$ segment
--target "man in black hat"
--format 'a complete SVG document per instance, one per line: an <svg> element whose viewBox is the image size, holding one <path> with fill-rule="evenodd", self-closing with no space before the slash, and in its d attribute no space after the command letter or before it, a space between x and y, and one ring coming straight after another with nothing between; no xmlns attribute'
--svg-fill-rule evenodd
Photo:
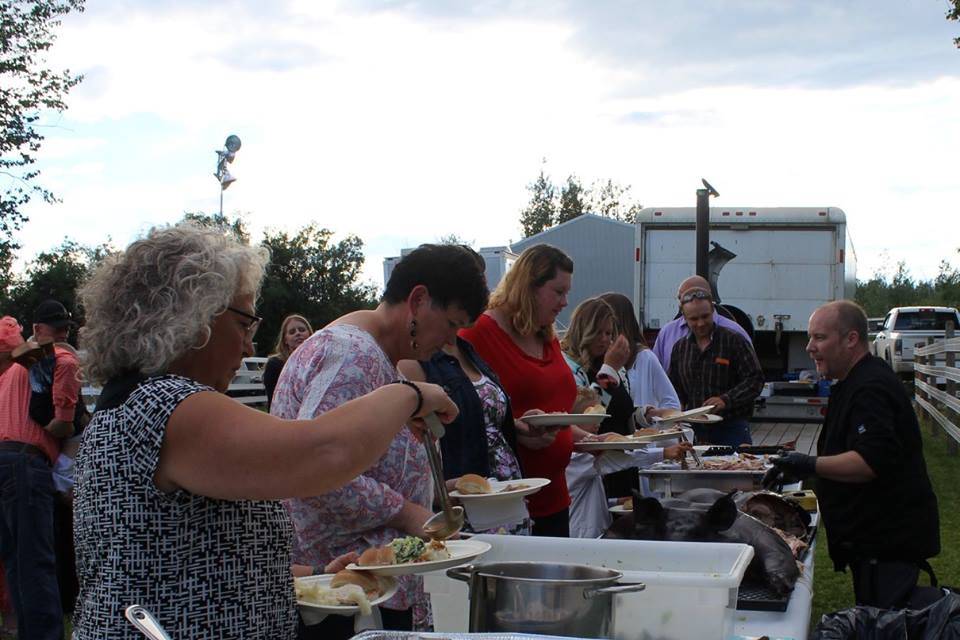
<svg viewBox="0 0 960 640"><path fill-rule="evenodd" d="M50 299L39 304L34 313L33 324L33 339L38 342L51 341L58 345L54 349L55 357L47 362L42 361L32 368L31 383L35 396L43 388L45 402L48 394L52 403L49 408L50 414L38 419L36 413L36 402L31 402L31 414L53 436L59 438L69 437L73 431L73 422L79 388L78 376L79 364L75 352L66 343L70 328L75 324L72 317L63 304L56 300Z"/></svg>
<svg viewBox="0 0 960 640"><path fill-rule="evenodd" d="M70 327L74 324L71 315L61 302L50 299L39 304L34 313L33 324L34 340L41 341L48 339L62 343L66 342Z"/></svg>

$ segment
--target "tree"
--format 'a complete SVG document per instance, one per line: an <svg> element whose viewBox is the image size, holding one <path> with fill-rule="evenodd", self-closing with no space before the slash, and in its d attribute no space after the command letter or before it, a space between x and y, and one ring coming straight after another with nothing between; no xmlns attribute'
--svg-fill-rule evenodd
<svg viewBox="0 0 960 640"><path fill-rule="evenodd" d="M62 303L73 315L78 324L83 324L83 309L78 305L77 290L100 261L113 250L109 242L93 247L85 246L65 238L60 246L39 254L28 264L23 276L15 281L11 289L5 313L17 318L29 334L34 310L42 301L53 298Z"/></svg>
<svg viewBox="0 0 960 640"><path fill-rule="evenodd" d="M954 21L960 21L960 0L947 0L951 5L946 15L946 19ZM960 37L954 38L954 44L960 49Z"/></svg>
<svg viewBox="0 0 960 640"><path fill-rule="evenodd" d="M304 315L316 330L347 312L376 306L375 289L371 286L358 283L364 260L361 240L355 236L349 236L338 242L333 242L333 232L311 224L291 235L285 232L266 233L261 244L270 250L271 259L261 291L258 312L264 319L258 333L257 348L259 354L267 354L274 346L283 318L292 313Z"/></svg>
<svg viewBox="0 0 960 640"><path fill-rule="evenodd" d="M27 219L22 209L35 195L50 204L58 200L53 193L35 181L41 173L33 167L44 136L37 131L43 112L61 112L66 109L65 98L69 91L82 80L82 76L71 74L69 70L56 71L47 67L45 55L55 40L54 31L63 16L73 11L83 12L84 0L0 0L0 174L4 183L0 188L0 266L19 248L12 236Z"/></svg>
<svg viewBox="0 0 960 640"><path fill-rule="evenodd" d="M577 176L572 174L568 176L566 184L561 188L560 204L556 222L558 224L574 219L585 213L585 207L584 198L586 194L584 189Z"/></svg>
<svg viewBox="0 0 960 640"><path fill-rule="evenodd" d="M547 177L542 166L538 178L527 186L527 190L531 193L530 201L526 208L521 211L521 226L525 238L539 233L553 225L556 207L555 201L556 195L556 188Z"/></svg>
<svg viewBox="0 0 960 640"><path fill-rule="evenodd" d="M250 235L241 217L235 217L232 221L225 215L219 212L209 215L202 212L186 212L182 221L192 222L202 226L217 228L227 233L231 233L241 242L245 244L250 244Z"/></svg>
<svg viewBox="0 0 960 640"><path fill-rule="evenodd" d="M635 222L636 215L642 207L641 204L629 201L628 194L632 187L628 185L624 186L609 179L604 183L594 183L587 194L588 210L599 215L630 223Z"/></svg>
<svg viewBox="0 0 960 640"><path fill-rule="evenodd" d="M468 241L462 238L455 233L451 233L446 235L438 237L435 244L444 245L461 245L469 247L473 247L474 241Z"/></svg>

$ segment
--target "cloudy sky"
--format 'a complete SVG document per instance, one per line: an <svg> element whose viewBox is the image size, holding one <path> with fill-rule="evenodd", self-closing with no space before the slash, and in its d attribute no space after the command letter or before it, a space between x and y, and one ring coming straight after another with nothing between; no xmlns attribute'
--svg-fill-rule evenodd
<svg viewBox="0 0 960 640"><path fill-rule="evenodd" d="M891 262L904 259L917 277L932 278L943 258L960 267L960 193L956 155L960 145L960 51L952 44L960 25L945 21L946 0L732 0L424 1L88 0L86 12L66 18L50 61L86 75L69 99L69 112L48 121L41 165L44 182L62 197L63 204L30 206L30 221L20 234L26 256L55 245L65 236L91 245L110 237L121 247L153 224L175 221L186 211L217 211L220 192L212 173L226 134L238 134L244 143L231 170L238 180L225 193L225 212L241 213L258 238L263 228L293 229L313 221L342 235L355 234L366 243L366 279L380 283L383 257L451 233L483 247L520 239L519 214L543 160L556 183L575 172L585 183L608 178L630 186L635 199L647 206L692 206L701 176L720 190L719 206L836 206L846 210L862 279Z"/></svg>

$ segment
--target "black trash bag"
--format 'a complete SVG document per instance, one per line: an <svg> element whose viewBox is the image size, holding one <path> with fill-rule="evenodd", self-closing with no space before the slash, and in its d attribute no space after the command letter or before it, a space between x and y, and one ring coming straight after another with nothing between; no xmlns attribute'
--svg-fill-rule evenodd
<svg viewBox="0 0 960 640"><path fill-rule="evenodd" d="M811 636L815 640L960 640L960 594L949 593L924 609L885 610L871 607L856 607L824 615Z"/></svg>

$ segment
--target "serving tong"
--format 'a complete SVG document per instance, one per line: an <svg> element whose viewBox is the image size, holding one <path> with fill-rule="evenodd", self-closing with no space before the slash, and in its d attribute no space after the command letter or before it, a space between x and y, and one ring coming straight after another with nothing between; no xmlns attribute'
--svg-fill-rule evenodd
<svg viewBox="0 0 960 640"><path fill-rule="evenodd" d="M457 534L462 529L464 522L464 507L451 505L442 469L442 463L436 446L439 439L445 435L445 428L435 413L430 413L423 417L428 429L423 440L427 450L428 459L435 486L439 496L442 512L431 517L423 526L424 533L431 539L442 540L449 538Z"/></svg>
<svg viewBox="0 0 960 640"><path fill-rule="evenodd" d="M702 461L699 455L695 449L690 449L689 453L691 453L692 457L697 468L702 469L703 467ZM680 442L689 442L685 432L681 430L680 433Z"/></svg>

